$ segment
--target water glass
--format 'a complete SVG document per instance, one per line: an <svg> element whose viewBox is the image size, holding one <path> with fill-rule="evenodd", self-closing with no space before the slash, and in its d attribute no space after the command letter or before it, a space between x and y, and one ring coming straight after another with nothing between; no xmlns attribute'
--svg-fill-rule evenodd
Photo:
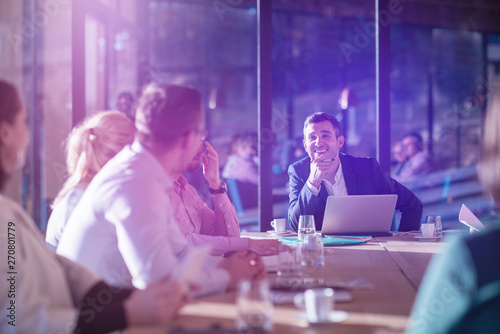
<svg viewBox="0 0 500 334"><path fill-rule="evenodd" d="M239 331L249 333L257 333L271 330L273 325L273 305L271 300L271 296L269 284L266 280L243 280L239 282L237 292L237 311L236 326Z"/></svg>
<svg viewBox="0 0 500 334"><path fill-rule="evenodd" d="M278 261L278 265L277 274L283 284L288 285L286 284L298 283L302 274L302 261L301 244L294 242L280 242L279 246Z"/></svg>
<svg viewBox="0 0 500 334"><path fill-rule="evenodd" d="M316 232L314 217L313 215L301 215L299 219L298 232L298 240L302 240L304 235L309 234L315 234Z"/></svg>
<svg viewBox="0 0 500 334"><path fill-rule="evenodd" d="M438 239L441 239L442 237L442 224L441 217L438 215L427 215L425 223L428 224L432 224L435 226L434 230L434 234L433 236Z"/></svg>
<svg viewBox="0 0 500 334"><path fill-rule="evenodd" d="M321 235L311 234L305 234L303 237L301 251L302 249L302 266L324 266L325 262L324 257L324 248L322 239Z"/></svg>

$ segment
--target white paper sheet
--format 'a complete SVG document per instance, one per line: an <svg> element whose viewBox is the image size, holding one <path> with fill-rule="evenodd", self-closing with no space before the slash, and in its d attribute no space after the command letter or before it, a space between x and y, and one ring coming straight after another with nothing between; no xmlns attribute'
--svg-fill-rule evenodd
<svg viewBox="0 0 500 334"><path fill-rule="evenodd" d="M477 231L481 231L485 229L484 225L481 222L464 203L462 206L459 215L459 221L463 224Z"/></svg>

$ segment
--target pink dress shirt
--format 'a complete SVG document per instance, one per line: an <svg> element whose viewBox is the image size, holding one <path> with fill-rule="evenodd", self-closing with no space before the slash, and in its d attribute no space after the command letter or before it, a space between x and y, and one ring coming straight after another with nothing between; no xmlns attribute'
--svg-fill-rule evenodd
<svg viewBox="0 0 500 334"><path fill-rule="evenodd" d="M174 183L174 188L169 191L168 194L174 218L181 232L186 238L191 245L196 246L207 244L213 246L212 254L219 255L229 251L248 250L249 238L240 238L240 231L235 209L233 205L226 194L221 194L213 195L214 205L214 211L209 208L206 204L199 196L195 188L188 183L183 175Z"/></svg>

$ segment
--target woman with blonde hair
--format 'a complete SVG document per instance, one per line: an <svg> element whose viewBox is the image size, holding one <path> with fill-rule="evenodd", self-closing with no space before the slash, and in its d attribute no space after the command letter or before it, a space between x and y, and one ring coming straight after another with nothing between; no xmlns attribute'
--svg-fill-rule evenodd
<svg viewBox="0 0 500 334"><path fill-rule="evenodd" d="M37 334L54 333L85 333L100 334L135 326L166 324L176 313L186 300L180 284L176 282L159 282L151 284L143 290L118 288L107 285L104 281L85 268L62 256L58 255L44 243L42 235L32 218L22 208L18 203L0 193L0 247L6 259L0 262L0 271L5 274L9 271L9 279L1 279L0 290L5 293L0 294L0 334L23 333ZM29 138L29 131L26 125L27 114L16 88L7 82L0 80L0 192L11 173L22 167ZM9 285L14 287L15 293L8 294Z"/></svg>
<svg viewBox="0 0 500 334"><path fill-rule="evenodd" d="M46 242L56 249L65 225L89 183L101 168L125 146L133 142L135 133L135 126L127 116L118 111L104 111L90 117L75 127L68 137L66 149L67 153L67 169L69 176L53 203L53 211L49 219L46 236Z"/></svg>

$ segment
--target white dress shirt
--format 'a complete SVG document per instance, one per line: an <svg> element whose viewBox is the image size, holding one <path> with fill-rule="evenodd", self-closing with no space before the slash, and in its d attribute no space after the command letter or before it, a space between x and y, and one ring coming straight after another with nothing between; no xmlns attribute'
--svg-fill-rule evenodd
<svg viewBox="0 0 500 334"><path fill-rule="evenodd" d="M168 192L173 184L161 165L151 153L136 141L132 146L127 146L104 166L91 182L71 216L63 233L57 252L85 266L103 278L108 284L128 287L133 286L142 289L151 283L173 276L184 256L190 247L174 221L169 208ZM226 271L215 267L216 260L212 259L198 279L198 283L202 289L201 293L225 292L230 277Z"/></svg>
<svg viewBox="0 0 500 334"><path fill-rule="evenodd" d="M306 183L308 187L315 196L318 196L322 185L324 185L329 196L344 196L348 195L348 194L342 169L342 165L339 159L339 166L336 174L335 175L334 181L333 185L329 180L323 180L318 189L308 181Z"/></svg>

